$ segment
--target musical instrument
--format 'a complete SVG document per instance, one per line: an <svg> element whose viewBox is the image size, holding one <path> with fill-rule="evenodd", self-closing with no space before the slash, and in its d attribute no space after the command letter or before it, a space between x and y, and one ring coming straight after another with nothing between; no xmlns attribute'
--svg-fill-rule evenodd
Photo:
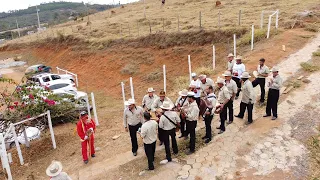
<svg viewBox="0 0 320 180"><path fill-rule="evenodd" d="M200 112L199 114L203 117L207 109L213 109L213 105L212 104L208 99L208 98L205 97L200 99L200 104L199 108Z"/></svg>
<svg viewBox="0 0 320 180"><path fill-rule="evenodd" d="M89 129L88 129L85 134L87 134L85 135L89 137L93 134L93 130Z"/></svg>

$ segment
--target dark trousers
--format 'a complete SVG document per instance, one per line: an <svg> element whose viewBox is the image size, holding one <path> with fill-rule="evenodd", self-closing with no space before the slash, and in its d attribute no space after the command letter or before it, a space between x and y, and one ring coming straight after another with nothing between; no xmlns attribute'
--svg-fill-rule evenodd
<svg viewBox="0 0 320 180"><path fill-rule="evenodd" d="M248 122L251 123L253 122L252 115L253 108L254 104L249 104L242 102L240 104L240 111L238 115L241 119L242 118L244 117L244 114L247 108L248 111Z"/></svg>
<svg viewBox="0 0 320 180"><path fill-rule="evenodd" d="M268 96L267 104L266 109L266 114L270 116L271 116L271 110L274 117L278 117L277 113L277 109L279 97L279 90L271 89L269 89Z"/></svg>
<svg viewBox="0 0 320 180"><path fill-rule="evenodd" d="M233 100L229 100L227 104L225 105L226 107L227 112L228 110L229 116L229 122L233 122ZM227 120L227 117L226 118Z"/></svg>
<svg viewBox="0 0 320 180"><path fill-rule="evenodd" d="M236 97L238 97L240 93L241 89L241 82L240 81L242 80L236 77L232 77L232 79L236 82L238 89L237 94L236 92Z"/></svg>
<svg viewBox="0 0 320 180"><path fill-rule="evenodd" d="M163 132L164 134L163 129L161 129L158 125L158 140L159 138L160 142L164 142L163 137L163 135L164 137Z"/></svg>
<svg viewBox="0 0 320 180"><path fill-rule="evenodd" d="M220 114L220 118L221 122L220 126L220 130L225 131L225 122L227 118L227 106L225 105L221 111Z"/></svg>
<svg viewBox="0 0 320 180"><path fill-rule="evenodd" d="M181 136L187 136L185 125L186 123L186 118L183 118L181 115L180 113L180 120L181 118L180 127Z"/></svg>
<svg viewBox="0 0 320 180"><path fill-rule="evenodd" d="M199 97L195 98L195 99L198 106L199 108L200 104L200 97Z"/></svg>
<svg viewBox="0 0 320 180"><path fill-rule="evenodd" d="M194 152L195 150L195 140L196 138L195 129L197 125L197 121L190 121L186 120L186 123L187 133L190 134L190 151Z"/></svg>
<svg viewBox="0 0 320 180"><path fill-rule="evenodd" d="M258 85L260 86L261 94L260 102L263 103L265 99L265 78L256 78L252 83L253 87L256 87Z"/></svg>
<svg viewBox="0 0 320 180"><path fill-rule="evenodd" d="M211 124L213 117L213 115L206 115L204 119L205 123L206 130L206 134L205 137L210 139L211 141L212 135L212 131Z"/></svg>
<svg viewBox="0 0 320 180"><path fill-rule="evenodd" d="M137 152L138 148L137 135L136 137L138 129L140 128L142 124L140 123L134 126L129 125L129 131L131 139L132 147L132 151L133 153Z"/></svg>
<svg viewBox="0 0 320 180"><path fill-rule="evenodd" d="M153 170L154 168L154 163L153 165L155 152L156 146L156 141L150 144L145 144L144 142L144 147L145 153L147 157L148 161L148 168L149 170Z"/></svg>
<svg viewBox="0 0 320 180"><path fill-rule="evenodd" d="M171 157L170 142L170 138L168 137L171 137L172 147L174 153L177 154L178 152L178 148L177 144L176 137L175 129L171 129L173 130L163 130L163 136L164 134L163 138L165 147L166 154L166 158L169 162L172 161Z"/></svg>

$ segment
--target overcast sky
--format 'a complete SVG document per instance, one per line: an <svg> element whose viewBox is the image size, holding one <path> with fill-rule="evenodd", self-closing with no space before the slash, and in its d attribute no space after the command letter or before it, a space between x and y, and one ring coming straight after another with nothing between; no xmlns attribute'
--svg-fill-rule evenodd
<svg viewBox="0 0 320 180"><path fill-rule="evenodd" d="M2 1L0 4L0 12L6 12L10 10L23 9L25 9L31 6L37 5L41 3L46 2L54 1L54 0L0 0ZM84 3L85 2L100 4L112 4L113 2L113 0L83 0ZM114 0L115 3L120 1L123 4L136 1L138 0ZM63 1L81 2L82 2L82 0L65 0ZM56 0L55 1L59 1L60 0Z"/></svg>

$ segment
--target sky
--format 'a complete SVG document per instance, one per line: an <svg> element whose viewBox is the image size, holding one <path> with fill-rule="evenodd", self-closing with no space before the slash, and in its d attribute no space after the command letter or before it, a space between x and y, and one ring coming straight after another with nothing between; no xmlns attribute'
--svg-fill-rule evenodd
<svg viewBox="0 0 320 180"><path fill-rule="evenodd" d="M10 0L4 1L6 0L0 0L2 1L0 7L0 12L6 12L10 10L26 9L27 8L30 6L32 6L40 4L40 3L53 1L55 0ZM113 2L113 0L65 0L63 1L81 2L88 2L92 4L112 4ZM121 4L137 1L138 0L114 0L115 3L117 3L120 1ZM56 0L54 1L58 1L60 0Z"/></svg>

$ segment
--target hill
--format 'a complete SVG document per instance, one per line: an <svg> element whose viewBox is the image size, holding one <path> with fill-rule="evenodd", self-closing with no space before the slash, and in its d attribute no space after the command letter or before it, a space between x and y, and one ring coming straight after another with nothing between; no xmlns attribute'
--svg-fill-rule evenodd
<svg viewBox="0 0 320 180"><path fill-rule="evenodd" d="M56 2L55 1L48 3L43 3L37 6L31 6L26 9L18 10L12 10L8 12L0 12L0 32L10 30L16 28L16 20L18 21L20 28L32 26L37 26L37 19L36 8L40 9L39 13L40 19L40 24L47 24L51 25L61 23L67 21L69 17L74 17L78 16L82 17L87 15L87 10L86 6L82 3L68 2ZM112 5L88 4L88 13L91 14L108 9L113 7Z"/></svg>

